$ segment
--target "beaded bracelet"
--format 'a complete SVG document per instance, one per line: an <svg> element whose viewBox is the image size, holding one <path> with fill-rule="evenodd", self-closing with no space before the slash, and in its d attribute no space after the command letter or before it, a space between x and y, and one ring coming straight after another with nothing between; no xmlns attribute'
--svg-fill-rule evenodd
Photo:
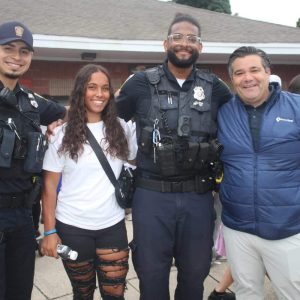
<svg viewBox="0 0 300 300"><path fill-rule="evenodd" d="M57 231L55 228L44 232L44 236L48 236L52 234L57 233Z"/></svg>

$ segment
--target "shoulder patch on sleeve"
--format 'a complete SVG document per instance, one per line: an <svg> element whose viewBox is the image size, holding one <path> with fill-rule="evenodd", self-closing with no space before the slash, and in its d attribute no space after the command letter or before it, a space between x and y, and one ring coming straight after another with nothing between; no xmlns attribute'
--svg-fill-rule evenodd
<svg viewBox="0 0 300 300"><path fill-rule="evenodd" d="M221 79L222 78L217 77L221 83L222 82L230 91L230 88L226 82Z"/></svg>
<svg viewBox="0 0 300 300"><path fill-rule="evenodd" d="M45 101L50 101L48 99L44 97L39 94L35 93L33 93L35 97L36 97Z"/></svg>
<svg viewBox="0 0 300 300"><path fill-rule="evenodd" d="M136 74L131 74L122 84L119 89L120 90L121 90L125 83Z"/></svg>

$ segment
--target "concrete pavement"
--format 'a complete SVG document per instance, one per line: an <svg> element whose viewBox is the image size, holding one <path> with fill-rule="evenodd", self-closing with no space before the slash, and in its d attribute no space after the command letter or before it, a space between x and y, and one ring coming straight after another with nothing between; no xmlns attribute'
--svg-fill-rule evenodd
<svg viewBox="0 0 300 300"><path fill-rule="evenodd" d="M45 257L39 257L37 253L36 262L36 267L33 292L32 295L32 300L48 300L52 299L61 300L71 300L73 299L71 286L63 267L60 259L57 260L53 258ZM218 261L213 263L209 275L204 284L205 288L204 293L204 299L206 299L215 286L217 281L221 278L224 271L227 265L225 261ZM125 296L126 300L139 300L139 286L138 279L133 267L130 258L130 268L127 277L127 290ZM176 280L177 272L175 267L172 267L170 278L170 288L171 300L174 300L174 293L176 286ZM270 283L267 278L265 282L266 292L265 300L276 300L277 298L274 293ZM132 221L126 221L129 241L132 237ZM96 289L94 299L99 300L101 299L98 289L97 291Z"/></svg>

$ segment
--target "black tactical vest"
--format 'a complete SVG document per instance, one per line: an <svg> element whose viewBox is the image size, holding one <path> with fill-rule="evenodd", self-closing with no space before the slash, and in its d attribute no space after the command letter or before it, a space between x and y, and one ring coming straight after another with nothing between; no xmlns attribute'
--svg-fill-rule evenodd
<svg viewBox="0 0 300 300"><path fill-rule="evenodd" d="M211 149L209 142L216 137L217 126L216 121L212 119L211 103L213 75L196 70L195 80L190 89L186 92L180 91L172 87L161 66L146 70L146 72L150 85L151 93L151 105L146 119L137 119L137 130L139 149L137 160L140 168L165 177L172 176L188 176L207 172L207 164L209 164ZM153 148L153 133L154 123L157 123L156 127L160 134L160 141L157 145L156 149ZM148 138L149 145L145 146L146 136L150 133L150 141ZM162 170L162 164L168 164L164 170ZM173 160L175 164L169 162Z"/></svg>
<svg viewBox="0 0 300 300"><path fill-rule="evenodd" d="M22 88L21 89L17 96L17 105L13 106L7 104L0 97L0 177L8 179L13 178L27 179L34 174L37 170L31 166L36 163L36 161L40 159L36 153L38 153L43 145L43 137L40 131L40 119L39 115L38 104L35 99L34 94ZM29 152L31 157L29 162Z"/></svg>
<svg viewBox="0 0 300 300"><path fill-rule="evenodd" d="M179 121L184 126L189 124L190 130L189 140L201 141L206 140L212 136L216 136L216 124L211 117L211 101L213 77L211 74L201 72L197 69L195 81L189 91L185 92L179 91L173 88L163 71L162 67L156 67L146 71L150 82L153 73L159 74L159 80L156 91L155 84L151 84L151 107L148 114L148 119L150 120L150 124L153 124L154 119L158 118L160 131L162 135L165 135L168 130L160 113L165 112L166 118L169 128L172 131L174 138L180 134L180 126ZM191 120L184 119L185 115Z"/></svg>

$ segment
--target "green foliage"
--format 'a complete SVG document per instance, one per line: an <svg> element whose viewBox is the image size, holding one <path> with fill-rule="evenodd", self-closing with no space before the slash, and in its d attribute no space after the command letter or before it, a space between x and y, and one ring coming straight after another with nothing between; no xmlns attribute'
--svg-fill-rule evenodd
<svg viewBox="0 0 300 300"><path fill-rule="evenodd" d="M174 2L191 6L199 8L201 8L213 11L224 13L231 14L231 11L230 0L173 0Z"/></svg>
<svg viewBox="0 0 300 300"><path fill-rule="evenodd" d="M299 18L296 24L296 27L300 27L300 18Z"/></svg>

